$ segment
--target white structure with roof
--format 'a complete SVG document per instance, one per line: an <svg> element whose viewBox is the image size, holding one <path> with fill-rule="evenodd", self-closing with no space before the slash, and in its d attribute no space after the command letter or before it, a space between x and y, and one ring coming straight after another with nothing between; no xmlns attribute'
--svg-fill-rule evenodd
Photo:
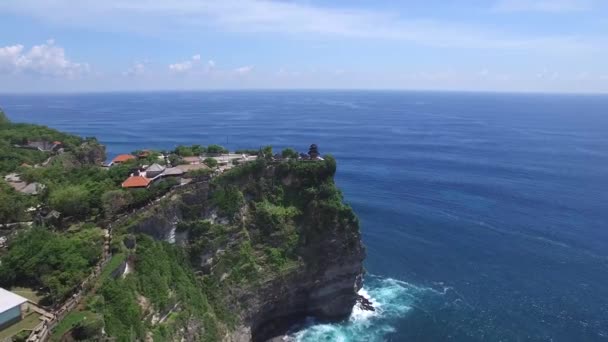
<svg viewBox="0 0 608 342"><path fill-rule="evenodd" d="M165 172L165 167L160 165L156 163L155 163L151 165L146 169L146 177L149 178L154 178L158 176L163 173L164 170Z"/></svg>
<svg viewBox="0 0 608 342"><path fill-rule="evenodd" d="M22 304L26 303L27 299L4 289L0 287L0 330L21 320L22 316L22 310L21 308Z"/></svg>

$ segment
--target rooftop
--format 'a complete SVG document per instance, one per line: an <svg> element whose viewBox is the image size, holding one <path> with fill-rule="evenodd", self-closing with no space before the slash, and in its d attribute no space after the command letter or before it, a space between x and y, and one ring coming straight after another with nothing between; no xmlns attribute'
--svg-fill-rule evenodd
<svg viewBox="0 0 608 342"><path fill-rule="evenodd" d="M145 177L141 176L131 176L126 180L122 183L122 187L125 188L139 188L146 187L150 184L151 180Z"/></svg>
<svg viewBox="0 0 608 342"><path fill-rule="evenodd" d="M188 164L184 165L179 165L175 167L185 172L187 172L195 170L206 169L210 169L207 165L203 164Z"/></svg>
<svg viewBox="0 0 608 342"><path fill-rule="evenodd" d="M150 165L146 170L146 171L155 172L161 172L166 169L164 167L160 165L155 163L155 164Z"/></svg>
<svg viewBox="0 0 608 342"><path fill-rule="evenodd" d="M165 169L164 173L162 173L166 176L178 176L183 174L184 172L183 170L177 167L173 167L175 168L169 168Z"/></svg>
<svg viewBox="0 0 608 342"><path fill-rule="evenodd" d="M111 161L114 163L118 163L125 162L129 160L135 159L136 158L132 155L126 154L122 154L117 156Z"/></svg>
<svg viewBox="0 0 608 342"><path fill-rule="evenodd" d="M7 290L0 288L0 314L10 309L27 302L27 299Z"/></svg>

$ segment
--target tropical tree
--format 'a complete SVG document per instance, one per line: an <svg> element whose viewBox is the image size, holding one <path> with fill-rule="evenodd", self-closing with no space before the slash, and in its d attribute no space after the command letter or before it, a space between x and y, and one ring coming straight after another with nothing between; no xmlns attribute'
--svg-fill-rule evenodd
<svg viewBox="0 0 608 342"><path fill-rule="evenodd" d="M290 158L297 159L299 155L298 156L298 152L295 149L291 148L287 148L282 151L282 157L285 158Z"/></svg>
<svg viewBox="0 0 608 342"><path fill-rule="evenodd" d="M217 160L213 158L207 158L202 162L211 168L215 168L218 164Z"/></svg>
<svg viewBox="0 0 608 342"><path fill-rule="evenodd" d="M68 186L56 189L51 192L49 200L49 203L51 207L67 216L83 217L87 215L90 209L89 196L89 191L83 186L76 185L72 186Z"/></svg>

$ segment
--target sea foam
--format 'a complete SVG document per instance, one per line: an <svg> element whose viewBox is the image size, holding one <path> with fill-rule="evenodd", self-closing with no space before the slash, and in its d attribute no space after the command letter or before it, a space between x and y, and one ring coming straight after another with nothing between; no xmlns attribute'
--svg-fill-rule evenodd
<svg viewBox="0 0 608 342"><path fill-rule="evenodd" d="M390 278L384 278L368 275L364 287L358 292L373 304L375 311L363 310L359 304L355 305L349 319L339 323L316 323L310 320L303 329L286 337L285 341L309 342L318 341L357 342L370 341L384 341L389 334L395 331L396 323L401 319L405 318L419 298L426 295L441 295L441 293L430 288L420 287L398 280Z"/></svg>

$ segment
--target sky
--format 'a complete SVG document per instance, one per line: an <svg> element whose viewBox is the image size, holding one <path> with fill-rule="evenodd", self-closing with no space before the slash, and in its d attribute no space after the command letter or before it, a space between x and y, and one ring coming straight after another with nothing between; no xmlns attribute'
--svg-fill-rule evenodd
<svg viewBox="0 0 608 342"><path fill-rule="evenodd" d="M604 0L229 0L0 0L0 92L70 92L227 89L391 89L476 91L608 93L608 1Z"/></svg>

